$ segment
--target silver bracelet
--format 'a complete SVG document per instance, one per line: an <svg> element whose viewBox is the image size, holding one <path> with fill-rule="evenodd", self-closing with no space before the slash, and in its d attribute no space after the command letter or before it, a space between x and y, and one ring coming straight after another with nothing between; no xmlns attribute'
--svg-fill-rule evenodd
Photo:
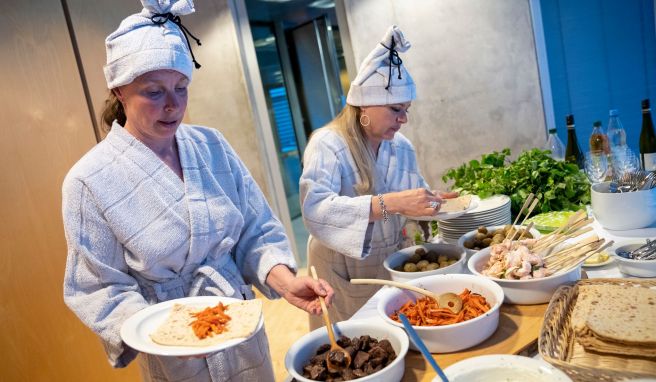
<svg viewBox="0 0 656 382"><path fill-rule="evenodd" d="M378 196L379 202L380 207L382 212L383 218L384 223L387 223L389 219L387 210L383 199L383 195L379 193L377 196Z"/></svg>

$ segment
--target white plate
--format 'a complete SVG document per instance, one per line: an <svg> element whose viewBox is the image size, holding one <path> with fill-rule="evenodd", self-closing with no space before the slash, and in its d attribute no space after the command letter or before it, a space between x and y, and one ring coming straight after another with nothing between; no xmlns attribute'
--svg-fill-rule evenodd
<svg viewBox="0 0 656 382"><path fill-rule="evenodd" d="M561 382L571 382L572 380L562 371L545 361L516 355L485 355L470 358L460 361L446 368L444 371L449 380L455 382L508 381ZM433 381L440 381L438 376Z"/></svg>
<svg viewBox="0 0 656 382"><path fill-rule="evenodd" d="M605 261L600 263L590 264L583 263L582 266L586 268L591 268L604 266L614 261L614 259L609 255L608 259Z"/></svg>
<svg viewBox="0 0 656 382"><path fill-rule="evenodd" d="M494 195L484 199L480 199L479 207L472 211L473 214L479 213L502 208L511 202L509 197L506 195Z"/></svg>
<svg viewBox="0 0 656 382"><path fill-rule="evenodd" d="M460 211L452 212L439 212L435 215L431 216L411 217L406 217L409 219L420 221L446 220L455 218L467 213L478 207L477 199L473 198L472 199L469 206L465 209Z"/></svg>
<svg viewBox="0 0 656 382"><path fill-rule="evenodd" d="M174 304L180 304L197 306L201 309L216 306L219 302L229 305L230 303L242 301L238 299L218 296L199 296L172 300L152 305L134 314L123 323L120 333L122 339L129 346L139 351L150 354L164 356L192 356L213 353L237 345L248 338L237 338L218 344L200 347L188 346L169 346L158 344L152 341L150 336L168 317ZM261 316L256 329L251 336L262 328L263 320Z"/></svg>

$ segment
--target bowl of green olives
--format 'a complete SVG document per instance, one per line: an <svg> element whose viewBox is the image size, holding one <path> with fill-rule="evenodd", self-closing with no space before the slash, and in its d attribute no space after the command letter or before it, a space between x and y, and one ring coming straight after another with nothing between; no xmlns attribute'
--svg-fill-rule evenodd
<svg viewBox="0 0 656 382"><path fill-rule="evenodd" d="M409 247L400 250L390 255L384 262L384 266L389 272L393 281L403 282L430 275L439 274L464 273L466 264L466 253L463 247L454 244L438 243L425 243L423 244Z"/></svg>
<svg viewBox="0 0 656 382"><path fill-rule="evenodd" d="M509 224L486 227L484 226L479 227L475 230L469 232L460 237L457 244L464 247L469 257L480 250L495 244L501 243L507 236L511 237L513 233L516 240L522 235L522 239L536 239L541 236L539 231L533 227L526 233L526 227L518 225L513 226Z"/></svg>

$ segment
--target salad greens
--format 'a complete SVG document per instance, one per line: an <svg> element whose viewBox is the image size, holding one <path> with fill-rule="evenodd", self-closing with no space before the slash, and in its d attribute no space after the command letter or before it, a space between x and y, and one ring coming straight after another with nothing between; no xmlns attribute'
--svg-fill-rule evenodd
<svg viewBox="0 0 656 382"><path fill-rule="evenodd" d="M443 182L454 181L452 189L463 193L477 194L481 199L497 194L505 194L511 198L511 209L513 217L517 215L528 195L533 192L540 201L532 213L537 214L544 212L567 210L577 210L583 208L590 203L590 184L584 173L574 164L555 160L549 156L549 151L533 149L522 152L514 162L507 158L511 153L509 148L500 151L482 155L480 160L472 160L458 167L447 170L442 178Z"/></svg>

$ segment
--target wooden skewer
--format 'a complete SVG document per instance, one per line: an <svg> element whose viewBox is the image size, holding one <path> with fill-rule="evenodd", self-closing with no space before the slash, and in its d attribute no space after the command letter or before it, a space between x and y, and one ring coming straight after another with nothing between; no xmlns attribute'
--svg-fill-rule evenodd
<svg viewBox="0 0 656 382"><path fill-rule="evenodd" d="M534 199L529 208L528 211L525 216L520 225L524 225L525 222L532 212L537 205L539 201L539 199Z"/></svg>
<svg viewBox="0 0 656 382"><path fill-rule="evenodd" d="M612 240L604 244L595 250L594 250L575 261L567 265L567 264L564 265L560 267L557 271L557 272L561 272L568 271L573 268L577 267L580 264L584 262L589 258L598 253L599 253L613 244L615 243Z"/></svg>
<svg viewBox="0 0 656 382"><path fill-rule="evenodd" d="M574 237L579 235L574 235L577 231L588 224L592 223L593 219L585 219L580 220L565 230L561 233L553 235L546 237L541 237L535 247L539 247L546 246L555 241L558 240L564 236L570 237Z"/></svg>
<svg viewBox="0 0 656 382"><path fill-rule="evenodd" d="M582 215L586 213L583 210L579 210L574 214L570 217L565 225L563 225L551 233L547 234L540 239L543 240L549 238L554 237L561 233L564 229L568 228L583 218Z"/></svg>
<svg viewBox="0 0 656 382"><path fill-rule="evenodd" d="M571 238L576 237L588 232L593 231L593 227L585 227L587 228L580 229L569 234L560 236L561 237L556 238L549 242L545 243L540 243L532 248L534 252L543 252L547 250L552 249L557 245L566 240Z"/></svg>
<svg viewBox="0 0 656 382"><path fill-rule="evenodd" d="M586 244L580 247L574 251L564 251L560 252L556 259L553 260L546 263L547 267L555 267L569 262L573 259L577 258L592 250L596 250L605 240L601 239L594 242Z"/></svg>
<svg viewBox="0 0 656 382"><path fill-rule="evenodd" d="M517 241L521 241L524 235L528 232L533 228L534 222L530 222L528 226L523 230L522 230L520 235L517 239Z"/></svg>
<svg viewBox="0 0 656 382"><path fill-rule="evenodd" d="M533 193L530 193L526 199L523 205L512 224L512 227L515 227L520 217L533 200L535 196ZM504 241L508 239L511 232L509 231L504 238Z"/></svg>
<svg viewBox="0 0 656 382"><path fill-rule="evenodd" d="M559 253L564 253L573 251L593 242L595 242L599 240L599 238L596 234L589 237L578 242L578 243L571 247L564 249L561 251L550 254L542 258L544 262L550 258L558 256Z"/></svg>
<svg viewBox="0 0 656 382"><path fill-rule="evenodd" d="M513 226L516 225L521 215L524 211L530 204L534 198L534 194L532 193L530 193L526 199L523 205L515 219L513 223Z"/></svg>

